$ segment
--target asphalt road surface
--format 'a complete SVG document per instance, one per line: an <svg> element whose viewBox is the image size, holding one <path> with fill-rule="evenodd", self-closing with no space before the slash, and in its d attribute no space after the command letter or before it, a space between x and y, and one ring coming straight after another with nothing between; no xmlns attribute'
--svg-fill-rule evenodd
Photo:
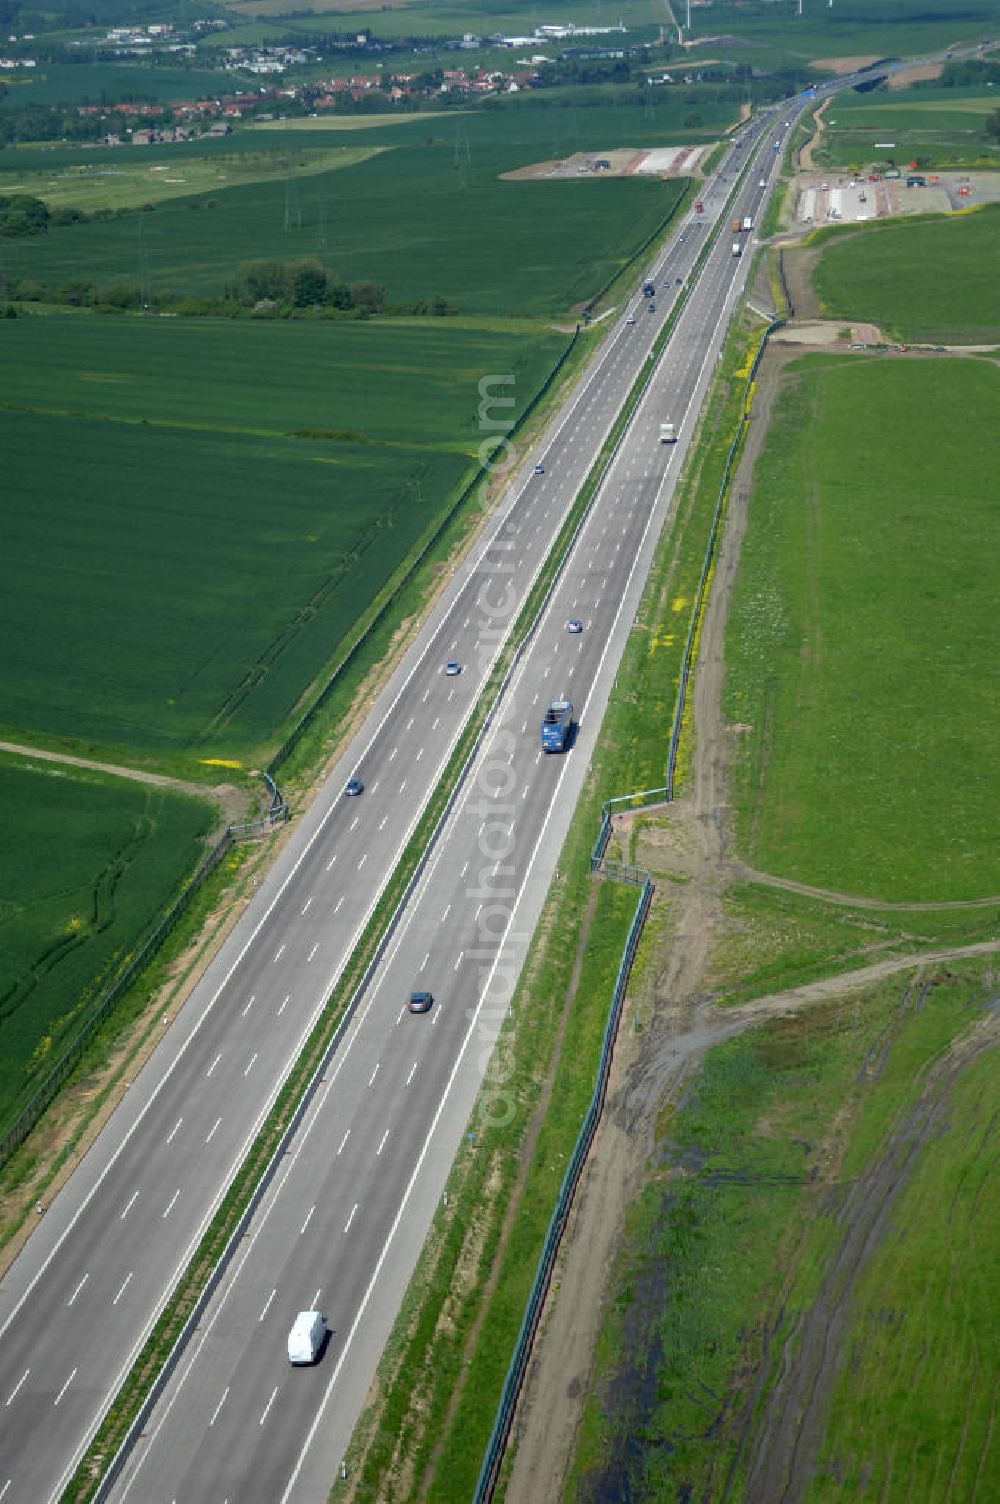
<svg viewBox="0 0 1000 1504"><path fill-rule="evenodd" d="M709 258L415 893L238 1252L116 1484L115 1497L146 1501L322 1499L342 1454L463 1134L482 1133L507 1110L500 1060L486 1119L468 1120L560 849L688 441L746 271L726 229ZM608 331L586 375L518 475L481 544L462 566L266 882L108 1125L0 1285L0 1500L29 1504L58 1498L253 1140L374 908L524 597L700 248L732 184L716 179L656 266L656 314L639 295ZM327 1315L331 1338L316 1368L290 1369L284 1343L296 1311L317 1305ZM579 729L567 755L543 757L538 728L546 702L564 692L573 700ZM759 214L776 158L770 141L728 214ZM413 1017L405 1007L412 987L428 987L436 998L430 1013ZM679 426L679 444L660 445L659 424L668 417ZM343 782L353 774L366 784L360 799L342 798ZM570 616L585 624L579 637L565 631ZM464 665L457 678L443 672L451 657Z"/></svg>

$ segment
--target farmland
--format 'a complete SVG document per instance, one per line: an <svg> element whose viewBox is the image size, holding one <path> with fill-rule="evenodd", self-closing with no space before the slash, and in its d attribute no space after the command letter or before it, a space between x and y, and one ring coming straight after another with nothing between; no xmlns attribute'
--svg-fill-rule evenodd
<svg viewBox="0 0 1000 1504"><path fill-rule="evenodd" d="M704 12L692 11L693 35L735 34L747 46L793 66L805 59L815 60L818 69L828 59L902 57L950 48L960 38L977 39L989 35L1000 19L1000 8L995 0L965 0L957 17L947 4L933 8L918 0L837 0L836 6L804 4L801 17L790 7L777 7L766 0L718 0Z"/></svg>
<svg viewBox="0 0 1000 1504"><path fill-rule="evenodd" d="M977 898L998 890L1000 874L982 836L997 820L997 787L987 772L996 713L993 616L999 538L988 449L1000 386L997 368L977 361L853 361L813 355L793 365L755 474L752 505L727 641L727 716L747 728L735 780L738 841L756 867L833 889L893 900Z"/></svg>
<svg viewBox="0 0 1000 1504"><path fill-rule="evenodd" d="M167 103L199 96L213 97L219 88L219 75L207 68L199 70L176 67L155 67L110 63L91 63L86 66L55 63L48 63L28 73L19 71L3 77L10 91L0 95L0 111L22 108L26 105L50 105L68 103L111 103L142 97Z"/></svg>
<svg viewBox="0 0 1000 1504"><path fill-rule="evenodd" d="M851 1358L841 1370L831 1396L827 1432L810 1501L819 1504L867 1486L890 1498L894 1477L927 1475L929 1458L943 1475L947 1467L956 1496L973 1499L984 1477L995 1474L985 1400L996 1376L994 1357L1000 1347L1000 1320L996 1296L1000 1275L996 1240L988 1233L1000 1217L991 1137L997 1101L995 1049L972 1061L958 1077L950 1094L946 1131L929 1144L913 1178L900 1197L892 1227L857 1288L844 1345ZM976 1315L973 1323L955 1319L959 1304ZM927 1324L905 1319L918 1310L927 1314ZM935 1352L934 1364L926 1364L928 1346Z"/></svg>
<svg viewBox="0 0 1000 1504"><path fill-rule="evenodd" d="M219 295L245 260L314 258L345 282L372 280L385 286L390 305L441 295L464 313L561 317L609 279L670 213L684 185L646 181L530 182L501 180L498 173L560 152L643 141L656 135L658 120L644 122L643 112L598 107L587 111L511 111L469 127L455 123L416 145L410 129L384 128L366 133L365 146L395 141L395 149L335 171L319 171L298 179L293 210L283 175L165 201L154 212L60 226L44 236L5 241L6 276L57 286L80 280L99 286L136 279L141 252L154 299L166 294ZM296 156L318 146L330 149L330 136L293 135ZM184 148L177 147L169 177L184 176ZM93 168L114 170L115 159L95 152ZM27 153L18 166L34 165Z"/></svg>
<svg viewBox="0 0 1000 1504"><path fill-rule="evenodd" d="M968 964L926 991L910 978L773 1021L713 1050L678 1111L664 1122L657 1169L632 1212L628 1248L612 1279L611 1317L569 1497L585 1503L610 1498L776 1499L789 1465L787 1430L806 1409L812 1426L791 1472L808 1501L858 1499L865 1480L877 1480L881 1499L933 1498L930 1479L953 1476L956 1497L973 1500L978 1467L989 1456L998 1259L989 1232L997 1214L985 1150L996 1109L996 1048L961 1052L985 1021L990 979ZM871 1239L855 1286L844 1271L866 1233ZM923 1115L936 1104L946 1110L937 1129L926 1127ZM823 1343L824 1363L810 1368L811 1343ZM783 1410L765 1402L773 1384Z"/></svg>
<svg viewBox="0 0 1000 1504"><path fill-rule="evenodd" d="M680 120L679 108L614 110L600 104L584 112L501 109L475 118L367 124L344 148L340 128L238 133L234 138L128 151L20 148L2 155L0 185L108 216L4 242L5 278L35 282L28 316L1 323L0 419L7 488L2 734L8 739L169 769L205 781L219 758L243 769L262 764L356 633L358 621L434 528L477 462L479 379L494 372L514 375L515 417L533 397L570 340L542 319L565 319L619 269L680 200L684 184L520 184L500 181L499 172L585 140L654 140ZM344 280L382 280L391 302L445 295L465 316L355 320L124 318L38 311L47 286L146 282L153 302L166 292L222 294L243 260L317 258ZM191 840L160 835L173 804L164 800L142 853L161 885L148 904L119 901L107 943L75 944L42 1009L23 1012L7 1087L16 1091L37 1048L51 1058L114 955L128 950L154 910L168 902L192 856ZM109 784L92 814L66 824L83 864L80 881L103 869L140 797ZM40 943L25 906L33 890L10 877L4 976L15 983ZM34 775L20 792L7 836L55 852L38 835L51 807L44 793L56 776Z"/></svg>
<svg viewBox="0 0 1000 1504"><path fill-rule="evenodd" d="M1000 205L988 205L971 214L930 220L912 225L889 223L859 233L837 234L826 241L812 280L826 317L872 320L899 340L956 343L1000 343L1000 310L995 293L995 269L1000 251Z"/></svg>
<svg viewBox="0 0 1000 1504"><path fill-rule="evenodd" d="M371 598L434 521L469 465L476 441L477 381L484 371L515 372L517 403L527 402L566 343L563 335L518 336L433 325L382 327L53 319L6 323L2 423L6 461L21 478L6 507L9 583L0 610L9 652L4 677L4 717L11 735L66 739L132 756L242 758L273 740L306 689L332 658Z"/></svg>
<svg viewBox="0 0 1000 1504"><path fill-rule="evenodd" d="M824 134L814 159L817 165L834 170L891 159L901 166L913 159L930 169L960 165L996 165L1000 160L1000 149L984 135L985 118L997 104L988 93L969 90L916 88L907 91L838 97L826 112ZM891 148L877 145L891 141Z"/></svg>
<svg viewBox="0 0 1000 1504"><path fill-rule="evenodd" d="M242 183L280 179L283 186L289 177L331 172L364 160L379 148L356 144L315 149L307 153L283 150L269 152L263 149L256 151L188 153L183 159L150 161L143 153L117 156L112 163L103 153L98 165L76 156L60 169L47 166L0 174L5 192L22 192L42 198L51 208L72 207L89 214L99 210L132 209L198 193L210 194Z"/></svg>
<svg viewBox="0 0 1000 1504"><path fill-rule="evenodd" d="M353 31L368 26L379 36L408 35L459 35L468 31L508 31L523 35L539 23L535 7L524 0L504 0L498 5L489 0L410 0L375 7L353 0L316 0L298 9L293 24L305 31L325 22L330 29ZM621 13L628 27L658 26L664 15L654 0L627 0ZM284 27L288 0L237 0L229 10L255 19L281 16ZM579 25L610 25L603 0L585 0L573 8L573 21Z"/></svg>
<svg viewBox="0 0 1000 1504"><path fill-rule="evenodd" d="M26 1097L59 1055L61 1047L82 1022L103 980L117 967L146 927L173 896L185 872L195 864L213 815L208 805L186 797L80 771L0 754L0 787L7 816L0 826L0 923L4 957L0 997L0 1132L7 1128Z"/></svg>

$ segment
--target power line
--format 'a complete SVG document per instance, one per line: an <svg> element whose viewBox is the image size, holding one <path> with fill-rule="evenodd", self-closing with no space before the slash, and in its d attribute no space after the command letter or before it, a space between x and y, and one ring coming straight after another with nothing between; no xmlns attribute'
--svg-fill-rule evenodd
<svg viewBox="0 0 1000 1504"><path fill-rule="evenodd" d="M302 228L302 214L297 180L290 172L286 178L285 190L284 228L286 232L294 228Z"/></svg>

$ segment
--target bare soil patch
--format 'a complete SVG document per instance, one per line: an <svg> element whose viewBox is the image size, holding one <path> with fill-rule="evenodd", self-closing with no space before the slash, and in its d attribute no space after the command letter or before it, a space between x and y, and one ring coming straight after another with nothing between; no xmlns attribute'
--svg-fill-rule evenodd
<svg viewBox="0 0 1000 1504"><path fill-rule="evenodd" d="M500 178L514 180L553 180L605 179L639 175L655 175L666 179L690 175L706 150L704 144L647 150L627 147L599 151L577 152L565 158L545 160L500 174Z"/></svg>
<svg viewBox="0 0 1000 1504"><path fill-rule="evenodd" d="M814 69L833 73L839 76L849 73L866 66L879 60L880 54L834 57L812 60L809 66Z"/></svg>
<svg viewBox="0 0 1000 1504"><path fill-rule="evenodd" d="M890 75L888 82L888 89L893 90L904 89L919 81L932 80L937 79L942 73L944 64L940 62L918 65L900 70Z"/></svg>
<svg viewBox="0 0 1000 1504"><path fill-rule="evenodd" d="M813 113L814 131L811 137L798 151L798 165L802 170L809 171L813 170L813 153L820 143L824 127L823 116L829 105L829 98Z"/></svg>

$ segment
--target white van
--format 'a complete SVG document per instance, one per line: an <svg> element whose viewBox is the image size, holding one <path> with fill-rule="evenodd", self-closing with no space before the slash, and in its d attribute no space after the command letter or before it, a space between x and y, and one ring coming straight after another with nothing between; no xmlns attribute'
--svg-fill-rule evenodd
<svg viewBox="0 0 1000 1504"><path fill-rule="evenodd" d="M319 1311L309 1310L298 1313L289 1334L287 1346L289 1362L294 1365L307 1365L315 1363L323 1344L326 1334L326 1325L324 1317Z"/></svg>

